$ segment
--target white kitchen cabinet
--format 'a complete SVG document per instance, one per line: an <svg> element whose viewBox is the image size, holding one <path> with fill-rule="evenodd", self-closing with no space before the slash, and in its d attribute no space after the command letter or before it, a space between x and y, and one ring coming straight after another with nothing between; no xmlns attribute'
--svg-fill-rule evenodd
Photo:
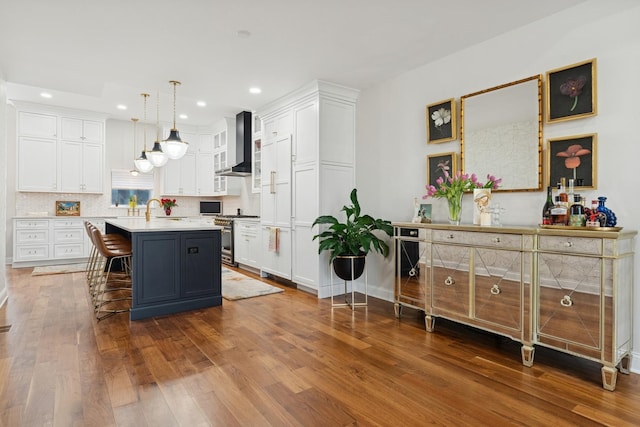
<svg viewBox="0 0 640 427"><path fill-rule="evenodd" d="M213 125L213 147L214 189L213 196L239 195L241 191L241 183L237 177L222 176L214 172L235 165L236 157L236 153L235 118L225 118Z"/></svg>
<svg viewBox="0 0 640 427"><path fill-rule="evenodd" d="M255 270L260 269L261 239L261 233L259 220L236 219L233 223L234 225L234 260L242 266L248 267Z"/></svg>
<svg viewBox="0 0 640 427"><path fill-rule="evenodd" d="M51 192L55 192L58 190L57 165L57 141L54 139L46 139L27 137L19 137L18 142L18 148L17 187L18 191Z"/></svg>
<svg viewBox="0 0 640 427"><path fill-rule="evenodd" d="M59 148L59 171L60 191L76 193L80 192L89 193L103 193L103 164L104 148L103 144L67 141L60 141Z"/></svg>
<svg viewBox="0 0 640 427"><path fill-rule="evenodd" d="M61 131L62 129L61 139L68 141L84 142L103 143L104 139L104 123L99 121L79 119L80 118L61 117Z"/></svg>
<svg viewBox="0 0 640 427"><path fill-rule="evenodd" d="M169 196L193 196L197 195L196 188L196 154L188 151L181 159L175 160L171 160L163 167L164 179L164 189L163 194Z"/></svg>
<svg viewBox="0 0 640 427"><path fill-rule="evenodd" d="M74 193L78 192L103 193L104 157L104 130L105 116L100 114L19 102L14 102L18 110L18 144L17 191L55 192Z"/></svg>
<svg viewBox="0 0 640 427"><path fill-rule="evenodd" d="M213 153L199 152L196 157L196 171L197 195L204 196L210 196L214 194L214 181L215 177L213 159Z"/></svg>
<svg viewBox="0 0 640 427"><path fill-rule="evenodd" d="M20 111L18 114L18 135L40 138L57 139L57 126L58 116L51 114L36 113L24 111Z"/></svg>
<svg viewBox="0 0 640 427"><path fill-rule="evenodd" d="M293 282L318 294L320 298L329 297L331 288L327 254L318 254L318 243L311 238L318 230L312 229L312 223L318 216L328 214L338 216L355 184L355 103L358 91L322 81L315 81L302 88L266 106L256 114L262 118L261 151L261 224L263 228L263 254L267 253L262 262L262 270L269 273L288 265L291 269L290 275ZM281 227L281 250L279 254L270 253L264 238L268 227ZM288 141L288 148L278 147L277 142ZM284 176L289 177L289 182L283 181ZM289 257L286 261L278 258Z"/></svg>
<svg viewBox="0 0 640 427"><path fill-rule="evenodd" d="M88 220L98 227L104 232L104 219L100 218L75 217L71 218L46 217L38 218L18 217L13 219L13 226L14 234L12 267L16 268L82 262L86 260L92 247L84 226L84 221Z"/></svg>
<svg viewBox="0 0 640 427"><path fill-rule="evenodd" d="M213 153L213 134L210 133L198 134L198 146L197 153Z"/></svg>

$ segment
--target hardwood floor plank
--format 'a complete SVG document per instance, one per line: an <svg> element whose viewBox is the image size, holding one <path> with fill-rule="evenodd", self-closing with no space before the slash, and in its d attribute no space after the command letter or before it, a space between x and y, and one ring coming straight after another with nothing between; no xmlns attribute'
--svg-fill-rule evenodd
<svg viewBox="0 0 640 427"><path fill-rule="evenodd" d="M0 310L0 320L13 326L0 336L0 426L64 425L103 426L279 426L518 425L640 425L637 399L640 394L640 374L619 375L615 393L601 388L599 364L537 346L534 367L522 366L519 343L438 318L434 333L425 332L422 311L405 308L401 319L395 318L392 303L369 297L369 307L331 309L331 302L266 279L268 283L284 288L284 293L230 302L225 300L222 306L131 322L125 313L96 322L82 273L31 277L29 269L7 269L9 302Z"/></svg>

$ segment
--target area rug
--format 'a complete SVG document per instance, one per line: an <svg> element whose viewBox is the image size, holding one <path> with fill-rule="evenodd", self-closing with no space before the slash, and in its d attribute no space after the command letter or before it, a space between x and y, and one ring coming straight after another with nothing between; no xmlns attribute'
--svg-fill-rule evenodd
<svg viewBox="0 0 640 427"><path fill-rule="evenodd" d="M226 268L222 268L222 297L231 301L283 292L283 289L269 285L260 281L251 278L243 274L230 270Z"/></svg>
<svg viewBox="0 0 640 427"><path fill-rule="evenodd" d="M35 267L31 275L34 276L45 275L58 274L62 274L78 272L82 272L86 270L86 263L80 263L76 264L58 265L51 266L47 266Z"/></svg>

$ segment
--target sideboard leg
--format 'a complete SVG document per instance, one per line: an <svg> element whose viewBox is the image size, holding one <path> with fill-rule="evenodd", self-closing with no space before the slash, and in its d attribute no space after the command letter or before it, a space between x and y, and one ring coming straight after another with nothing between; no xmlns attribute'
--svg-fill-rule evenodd
<svg viewBox="0 0 640 427"><path fill-rule="evenodd" d="M521 348L522 362L524 366L531 367L533 364L535 348L533 346L527 345L523 345Z"/></svg>
<svg viewBox="0 0 640 427"><path fill-rule="evenodd" d="M426 331L431 332L433 332L435 324L435 318L430 315L426 314L425 315L425 325Z"/></svg>
<svg viewBox="0 0 640 427"><path fill-rule="evenodd" d="M401 304L397 303L395 303L394 306L394 311L396 319L401 317L402 308Z"/></svg>
<svg viewBox="0 0 640 427"><path fill-rule="evenodd" d="M602 374L602 378L603 388L610 391L614 391L616 386L617 375L618 371L615 367L603 366L601 369Z"/></svg>

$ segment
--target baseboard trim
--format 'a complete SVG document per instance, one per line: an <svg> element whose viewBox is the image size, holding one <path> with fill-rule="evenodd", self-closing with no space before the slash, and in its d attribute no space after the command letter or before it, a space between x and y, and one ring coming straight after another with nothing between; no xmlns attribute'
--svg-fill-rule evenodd
<svg viewBox="0 0 640 427"><path fill-rule="evenodd" d="M630 356L631 358L629 366L630 371L637 374L640 374L640 352L631 352Z"/></svg>

